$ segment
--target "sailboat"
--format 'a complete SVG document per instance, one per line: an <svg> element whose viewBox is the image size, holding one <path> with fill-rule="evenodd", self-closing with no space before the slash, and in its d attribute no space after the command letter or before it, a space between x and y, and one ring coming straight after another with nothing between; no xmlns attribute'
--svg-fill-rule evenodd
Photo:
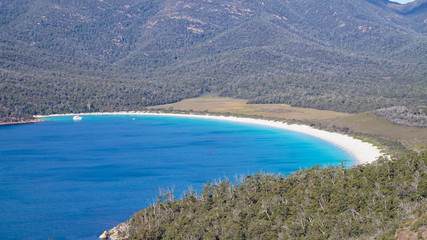
<svg viewBox="0 0 427 240"><path fill-rule="evenodd" d="M78 115L75 115L73 118L73 120L82 120L82 117Z"/></svg>

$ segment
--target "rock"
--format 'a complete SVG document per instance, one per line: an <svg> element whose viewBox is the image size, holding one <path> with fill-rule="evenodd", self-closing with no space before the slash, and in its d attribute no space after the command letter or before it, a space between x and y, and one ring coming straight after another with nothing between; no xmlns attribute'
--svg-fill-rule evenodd
<svg viewBox="0 0 427 240"><path fill-rule="evenodd" d="M102 235L99 236L100 239L108 239L108 232L106 231L104 231Z"/></svg>
<svg viewBox="0 0 427 240"><path fill-rule="evenodd" d="M129 230L130 226L129 222L126 222L122 223L110 230L109 231L110 236L110 240L116 240L125 239L129 237Z"/></svg>

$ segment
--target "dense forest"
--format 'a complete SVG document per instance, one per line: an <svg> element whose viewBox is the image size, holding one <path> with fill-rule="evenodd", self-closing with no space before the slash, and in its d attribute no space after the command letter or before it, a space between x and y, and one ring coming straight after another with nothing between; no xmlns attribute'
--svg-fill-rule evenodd
<svg viewBox="0 0 427 240"><path fill-rule="evenodd" d="M396 106L426 106L427 78L427 0L418 0L408 5L400 5L386 0L322 1L307 0L299 1L270 0L261 2L253 0L238 1L160 0L108 0L98 1L26 0L20 1L0 0L0 120L4 122L30 118L35 114L125 110L140 110L147 106L172 102L209 93L238 98L248 99L250 103L286 103L296 106L350 112L359 112Z"/></svg>
<svg viewBox="0 0 427 240"><path fill-rule="evenodd" d="M390 239L394 238L396 231L407 222L414 222L410 229L413 235L419 239L427 235L427 156L426 152L420 154L414 153L399 154L389 159L381 159L373 163L346 168L344 163L337 167L330 166L325 168L318 166L299 171L286 177L262 173L237 179L233 182L227 179L213 183L208 182L199 194L191 188L182 199L175 199L172 191L166 191L159 197L157 203L137 213L127 222L120 225L110 232L113 239Z"/></svg>

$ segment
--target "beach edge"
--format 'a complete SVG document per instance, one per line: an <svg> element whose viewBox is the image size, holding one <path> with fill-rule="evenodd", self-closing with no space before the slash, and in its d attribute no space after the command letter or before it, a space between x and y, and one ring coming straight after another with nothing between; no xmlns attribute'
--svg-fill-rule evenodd
<svg viewBox="0 0 427 240"><path fill-rule="evenodd" d="M81 116L96 115L125 115L160 116L179 117L192 118L207 119L221 121L225 121L263 126L301 133L304 134L309 135L330 143L342 149L351 155L355 160L357 164L365 164L374 162L380 157L386 155L381 152L381 150L372 144L341 133L331 132L314 128L310 126L299 124L289 124L285 122L245 117L241 117L218 115L201 114L189 113L191 114L175 113L147 112L141 111L130 111L128 112L105 112L69 114L35 115L35 118L43 120L42 118L60 116L72 116L77 115Z"/></svg>

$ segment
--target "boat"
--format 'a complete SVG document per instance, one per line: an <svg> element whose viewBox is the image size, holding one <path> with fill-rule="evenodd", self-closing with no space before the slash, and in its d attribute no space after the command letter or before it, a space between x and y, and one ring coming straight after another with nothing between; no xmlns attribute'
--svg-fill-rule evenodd
<svg viewBox="0 0 427 240"><path fill-rule="evenodd" d="M82 117L78 115L75 115L73 118L73 120L82 120Z"/></svg>

